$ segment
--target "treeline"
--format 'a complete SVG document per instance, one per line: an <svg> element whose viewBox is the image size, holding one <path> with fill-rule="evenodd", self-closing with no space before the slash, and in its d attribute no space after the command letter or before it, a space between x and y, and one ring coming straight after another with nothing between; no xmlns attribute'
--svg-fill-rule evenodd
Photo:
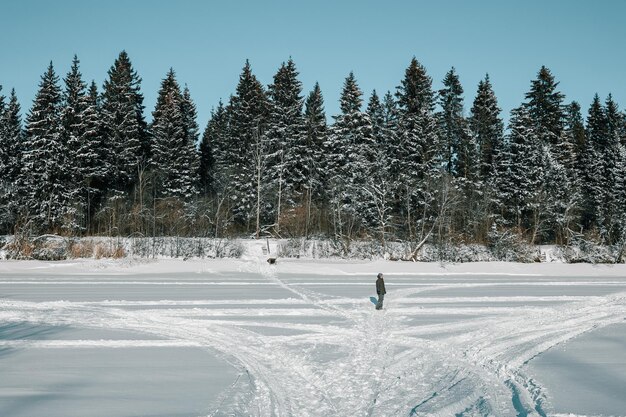
<svg viewBox="0 0 626 417"><path fill-rule="evenodd" d="M233 95L215 108L201 138L196 119L196 107L187 87L182 88L171 69L163 79L150 124L145 121L141 81L126 52L121 53L109 70L102 89L83 80L76 56L62 83L51 64L43 75L36 96L22 126L20 107L13 90L8 97L0 95L0 234L120 235L326 237L348 243L355 239L375 239L384 246L389 240L441 243L485 243L508 236L531 243L568 244L579 238L605 244L623 243L626 232L626 118L610 95L603 102L596 94L584 120L579 103L566 103L553 74L545 66L540 69L523 103L512 111L506 131L489 76L480 82L469 112L464 111L464 92L454 67L446 74L441 91L433 91L431 78L417 59L412 59L395 92L372 93L366 101L352 72L344 81L339 113L328 122L319 84L305 98L294 61L282 63L269 86L262 86L246 62Z"/></svg>

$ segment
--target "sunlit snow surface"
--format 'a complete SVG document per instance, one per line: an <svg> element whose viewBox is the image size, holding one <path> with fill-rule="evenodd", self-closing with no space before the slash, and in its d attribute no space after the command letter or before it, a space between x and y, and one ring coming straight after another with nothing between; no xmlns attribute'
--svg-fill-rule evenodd
<svg viewBox="0 0 626 417"><path fill-rule="evenodd" d="M261 257L243 260L187 261L84 261L72 263L0 262L0 416L28 417L164 416L537 416L626 415L626 345L626 278L626 266L486 264L447 265L394 262L346 262L283 260L270 267ZM384 311L376 311L370 301L377 272L384 272L388 291Z"/></svg>

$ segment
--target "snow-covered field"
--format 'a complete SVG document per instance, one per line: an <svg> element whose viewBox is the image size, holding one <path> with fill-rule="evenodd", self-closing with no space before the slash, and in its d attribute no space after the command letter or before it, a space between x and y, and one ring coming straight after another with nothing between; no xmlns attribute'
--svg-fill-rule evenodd
<svg viewBox="0 0 626 417"><path fill-rule="evenodd" d="M601 266L585 265L480 263L449 265L381 261L369 262L281 260L269 266L262 255L239 260L81 261L52 263L24 261L0 261L0 417L217 416L626 416L626 265ZM371 302L376 272L384 272L388 291L384 311L375 311Z"/></svg>

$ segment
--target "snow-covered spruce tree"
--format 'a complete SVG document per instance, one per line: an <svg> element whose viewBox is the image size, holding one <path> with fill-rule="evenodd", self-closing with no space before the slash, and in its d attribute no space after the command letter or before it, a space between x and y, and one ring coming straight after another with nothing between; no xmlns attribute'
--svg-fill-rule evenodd
<svg viewBox="0 0 626 417"><path fill-rule="evenodd" d="M51 62L47 70L43 75L35 99L26 119L26 132L23 150L21 171L18 180L22 214L31 221L30 227L33 232L50 232L65 233L73 229L74 223L73 190L68 189L68 175L73 169L68 158L68 149L61 136L61 91L58 79Z"/></svg>
<svg viewBox="0 0 626 417"><path fill-rule="evenodd" d="M615 192L616 200L619 203L616 205L617 211L615 214L617 221L617 227L615 239L622 257L626 248L626 146L620 143L619 150L619 158L617 168L617 174ZM619 257L615 259L618 261Z"/></svg>
<svg viewBox="0 0 626 417"><path fill-rule="evenodd" d="M211 114L204 132L199 146L200 162L200 184L203 195L211 195L220 189L216 175L216 170L224 174L228 163L227 153L228 149L224 146L228 123L227 118L226 110L221 100L220 100L216 109L211 109Z"/></svg>
<svg viewBox="0 0 626 417"><path fill-rule="evenodd" d="M394 104L388 103L383 104L374 90L368 102L367 110L372 126L372 134L374 139L371 171L362 187L366 196L369 196L369 201L363 214L368 225L376 231L376 236L380 241L384 251L386 247L387 235L393 233L393 220L392 216L393 206L393 194L390 179L390 160L388 156L388 145L393 139L393 128L388 122L387 110ZM389 92L385 100L393 100Z"/></svg>
<svg viewBox="0 0 626 417"><path fill-rule="evenodd" d="M297 78L298 74L293 60L289 59L287 63L283 62L274 77L273 82L268 88L269 106L269 115L267 135L266 188L268 213L274 217L274 232L280 237L283 207L291 212L296 206L303 207L305 202L305 191L307 182L306 161L307 152L304 131L304 121L302 112L303 102L301 82ZM296 223L301 219L295 219Z"/></svg>
<svg viewBox="0 0 626 417"><path fill-rule="evenodd" d="M20 113L21 109L14 89L12 89L8 103L4 104L4 97L0 94L0 101L3 102L0 106L0 207L2 207L0 214L0 233L10 233L17 220L17 216L20 199L18 185L18 179L20 172L22 160L23 144L23 133Z"/></svg>
<svg viewBox="0 0 626 417"><path fill-rule="evenodd" d="M368 101L366 112L369 116L372 128L372 134L376 141L382 143L385 141L383 137L384 135L384 131L386 127L385 122L385 110L376 90L373 90Z"/></svg>
<svg viewBox="0 0 626 417"><path fill-rule="evenodd" d="M437 123L433 114L434 104L434 97L431 78L427 75L424 67L413 58L396 93L398 112L397 142L392 147L392 152L397 155L397 162L391 165L393 187L397 196L400 213L404 220L406 233L405 238L422 241L428 237L432 230L438 209L434 203L438 187L442 177L443 158L437 134Z"/></svg>
<svg viewBox="0 0 626 417"><path fill-rule="evenodd" d="M138 182L140 173L144 170L150 154L147 126L143 114L143 96L140 91L141 80L131 63L127 53L123 50L108 71L108 78L104 84L102 99L102 131L104 139L109 146L109 159L107 164L111 171L106 175L109 181L108 188L113 194L129 193Z"/></svg>
<svg viewBox="0 0 626 417"><path fill-rule="evenodd" d="M269 108L267 96L261 84L252 73L250 64L247 60L239 79L235 95L231 97L229 108L229 125L226 143L229 150L230 173L227 185L234 217L245 232L253 230L256 237L260 237L263 203L262 199L263 181L265 173L265 161L267 153L267 143L266 134ZM250 228L254 223L254 229Z"/></svg>
<svg viewBox="0 0 626 417"><path fill-rule="evenodd" d="M456 197L460 199L455 211L450 210L448 218L445 224L451 237L463 234L474 240L480 229L485 229L484 225L485 213L483 201L480 197L482 193L480 185L480 169L479 150L475 136L473 136L468 123L463 114L463 88L453 67L446 75L443 81L444 88L439 91L441 110L438 115L440 141L442 145L443 159L447 174L452 177L450 197Z"/></svg>
<svg viewBox="0 0 626 417"><path fill-rule="evenodd" d="M230 205L230 180L234 174L233 169L236 156L229 144L228 128L229 110L220 100L217 108L212 110L199 147L200 159L200 181L201 191L207 205L204 216L208 223L207 228L210 234L216 237L220 237L232 222L232 211Z"/></svg>
<svg viewBox="0 0 626 417"><path fill-rule="evenodd" d="M5 97L2 93L2 87L0 84L0 234L6 234L10 229L13 222L9 208L7 206L9 201L7 195L12 186L9 182L9 177L6 173L9 169L11 163L9 155L10 153L9 147L10 147L7 137L6 116L6 110Z"/></svg>
<svg viewBox="0 0 626 417"><path fill-rule="evenodd" d="M557 90L558 84L548 68L542 66L537 75L537 79L532 81L530 90L526 95L527 100L524 104L528 111L535 132L539 140L550 154L544 156L544 163L551 166L545 166L545 171L558 176L565 174L559 187L546 187L546 205L551 208L545 212L545 227L544 238L550 241L555 239L554 233L561 235L558 240L563 241L562 231L564 222L563 216L568 217L567 224L571 223L575 201L571 197L575 196L575 189L566 170L575 158L575 148L569 140L565 128L566 116L563 104L564 95ZM549 178L545 177L546 181L554 181L555 177ZM566 201L556 201L560 198Z"/></svg>
<svg viewBox="0 0 626 417"><path fill-rule="evenodd" d="M321 213L326 201L328 201L328 197L325 193L327 180L326 175L326 161L324 151L324 144L327 139L327 127L323 96L318 82L309 94L306 100L304 112L304 131L306 143L306 162L305 167L307 183L306 186L306 209L305 238L313 231L314 226L312 222L313 210L313 205L316 205L316 213ZM322 222L318 218L317 224L318 232Z"/></svg>
<svg viewBox="0 0 626 417"><path fill-rule="evenodd" d="M602 175L602 168L600 158L590 137L587 137L579 155L578 154L577 163L578 187L580 191L580 217L581 231L598 230L598 222L602 218L602 192L600 179Z"/></svg>
<svg viewBox="0 0 626 417"><path fill-rule="evenodd" d="M82 116L82 127L77 156L81 169L83 200L86 205L86 228L88 234L92 229L92 217L106 192L107 174L111 172L108 144L104 140L101 127L100 99L95 81L92 80L87 92L84 96L84 104Z"/></svg>
<svg viewBox="0 0 626 417"><path fill-rule="evenodd" d="M477 227L475 238L479 241L486 241L493 222L499 215L494 209L492 202L497 201L496 190L496 176L500 171L496 169L496 164L505 162L502 158L496 162L496 153L505 153L504 142L503 123L500 110L488 73L483 80L479 81L476 95L470 112L469 123L470 133L476 144L477 152L476 160L478 165L479 175L479 192L481 197L475 211L475 218L480 220L476 223Z"/></svg>
<svg viewBox="0 0 626 417"><path fill-rule="evenodd" d="M89 182L94 166L97 162L96 151L91 142L93 134L89 125L94 120L85 120L89 116L87 112L90 105L86 91L86 87L79 69L79 61L76 54L73 59L71 69L64 79L65 89L63 93L63 98L61 114L61 139L67 151L68 164L72 167L66 178L68 190L71 194L70 198L74 201L76 212L75 232L84 230L87 226L87 203Z"/></svg>
<svg viewBox="0 0 626 417"><path fill-rule="evenodd" d="M604 195L605 215L605 222L602 232L603 236L607 244L614 244L617 240L620 219L618 214L625 203L624 201L620 201L618 187L619 179L622 174L620 161L621 155L620 147L621 121L621 116L617 106L610 93L605 102L606 135L605 147L602 151L603 173L602 179L603 179L602 187Z"/></svg>
<svg viewBox="0 0 626 417"><path fill-rule="evenodd" d="M542 65L537 75L537 79L531 81L531 88L526 94L526 102L524 105L527 109L534 128L540 141L545 144L553 146L557 145L562 138L562 133L564 125L564 120L563 103L564 95L557 90L558 84L549 69Z"/></svg>
<svg viewBox="0 0 626 417"><path fill-rule="evenodd" d="M363 188L372 172L374 156L374 139L372 135L372 126L368 115L361 111L362 95L352 71L345 80L340 100L341 115L336 116L325 146L327 154L327 169L329 184L331 220L334 236L347 244L359 232L364 220L363 212L366 212L370 201Z"/></svg>
<svg viewBox="0 0 626 417"><path fill-rule="evenodd" d="M578 174L577 169L579 165L578 161L584 150L586 139L584 123L581 113L581 108L579 103L573 100L565 109L565 120L564 131L565 137L564 141L568 143L568 147L572 149L572 156L564 161L564 165L568 171L568 175L572 183L577 183Z"/></svg>
<svg viewBox="0 0 626 417"><path fill-rule="evenodd" d="M469 155L465 153L469 139L466 128L466 122L463 115L463 89L460 83L458 75L453 67L445 76L443 82L444 88L439 91L439 100L442 112L438 113L440 134L439 134L442 146L443 156L446 171L451 175L455 177L468 177L469 166L474 161L469 161Z"/></svg>
<svg viewBox="0 0 626 417"><path fill-rule="evenodd" d="M575 234L579 197L575 184L571 182L567 167L562 164L557 157L558 153L551 152L547 145L542 145L542 163L543 171L542 188L543 192L542 201L538 203L539 207L543 207L543 223L541 236L544 242L555 242L559 244L567 244L574 233Z"/></svg>
<svg viewBox="0 0 626 417"><path fill-rule="evenodd" d="M530 234L532 242L539 231L542 222L543 184L543 152L544 148L536 134L527 109L523 106L512 110L509 126L508 146L506 152L502 157L508 160L501 161L499 171L497 175L497 194L506 223L515 227L520 234Z"/></svg>
<svg viewBox="0 0 626 417"><path fill-rule="evenodd" d="M187 149L183 151L182 158L180 162L184 167L184 174L189 178L186 180L188 192L186 196L188 198L198 195L200 161L197 146L199 139L199 127L197 121L197 108L192 98L188 86L184 86L181 105L181 110L185 135L185 139L183 147Z"/></svg>
<svg viewBox="0 0 626 417"><path fill-rule="evenodd" d="M392 179L397 177L398 173L393 170L399 166L398 147L398 123L399 113L398 106L393 94L389 91L387 91L382 101L384 120L384 133L383 137L385 140L384 147L387 160L389 164L389 172Z"/></svg>
<svg viewBox="0 0 626 417"><path fill-rule="evenodd" d="M615 133L615 120L616 108L610 96L607 100L607 106L605 110L596 93L589 109L586 128L587 138L587 144L580 159L579 168L582 179L582 223L586 230L596 229L603 242L608 243L610 239L612 218L615 211L614 189L618 150L618 139Z"/></svg>
<svg viewBox="0 0 626 417"><path fill-rule="evenodd" d="M153 121L151 125L152 141L152 156L150 165L155 179L155 195L159 198L168 198L173 197L183 200L188 200L196 195L196 179L197 169L194 139L197 134L197 126L195 126L194 110L190 101L186 103L172 68L171 68L162 82L153 116Z"/></svg>
<svg viewBox="0 0 626 417"><path fill-rule="evenodd" d="M494 171L494 155L495 151L501 144L503 140L503 122L500 116L501 110L498 105L496 97L488 75L486 75L484 80L481 80L478 85L477 93L472 106L469 121L472 134L476 141L479 148L481 181L485 183L489 182Z"/></svg>

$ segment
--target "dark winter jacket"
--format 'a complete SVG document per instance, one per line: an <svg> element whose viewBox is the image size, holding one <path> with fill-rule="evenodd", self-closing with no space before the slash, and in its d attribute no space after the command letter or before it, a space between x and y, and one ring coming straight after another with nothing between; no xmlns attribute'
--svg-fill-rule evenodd
<svg viewBox="0 0 626 417"><path fill-rule="evenodd" d="M384 279L382 278L378 278L376 282L376 290L378 295L382 294L386 294L385 284L384 283Z"/></svg>

